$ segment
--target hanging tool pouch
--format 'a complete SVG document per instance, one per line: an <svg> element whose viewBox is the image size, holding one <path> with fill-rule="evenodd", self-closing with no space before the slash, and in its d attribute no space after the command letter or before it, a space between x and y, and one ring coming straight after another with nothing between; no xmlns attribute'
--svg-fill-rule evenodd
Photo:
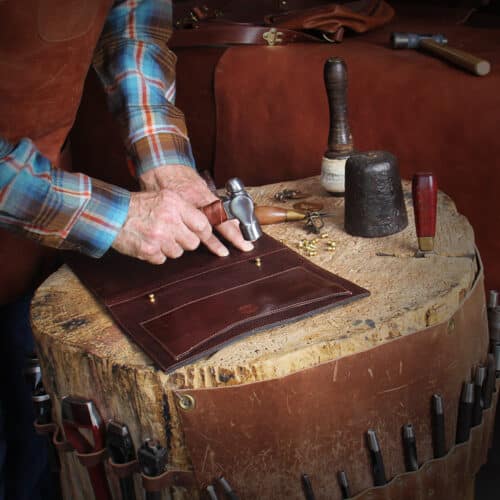
<svg viewBox="0 0 500 500"><path fill-rule="evenodd" d="M69 264L85 285L102 301L121 328L164 370L171 370L215 351L235 340L258 331L285 324L367 295L368 291L315 265L273 238L265 235L255 242L254 251L245 253L233 249L229 257L216 257L203 248L187 253L180 259L167 261L166 265L156 266L112 252L98 260L75 255L68 259Z"/></svg>

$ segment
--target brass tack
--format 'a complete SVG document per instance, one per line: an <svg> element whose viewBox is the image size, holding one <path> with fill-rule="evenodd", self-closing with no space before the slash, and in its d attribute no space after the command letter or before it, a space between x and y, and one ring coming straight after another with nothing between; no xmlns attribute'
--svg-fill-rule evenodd
<svg viewBox="0 0 500 500"><path fill-rule="evenodd" d="M329 238L329 234L325 232L326 233L322 233L321 236L322 239L326 239Z"/></svg>
<svg viewBox="0 0 500 500"><path fill-rule="evenodd" d="M179 404L180 408L186 411L194 410L195 406L195 401L194 397L188 394L183 394L179 399Z"/></svg>
<svg viewBox="0 0 500 500"><path fill-rule="evenodd" d="M262 263L260 256L259 258L258 256L255 260L255 263L257 267L261 267Z"/></svg>
<svg viewBox="0 0 500 500"><path fill-rule="evenodd" d="M148 296L150 303L154 304L156 301L155 295L154 293L150 293Z"/></svg>

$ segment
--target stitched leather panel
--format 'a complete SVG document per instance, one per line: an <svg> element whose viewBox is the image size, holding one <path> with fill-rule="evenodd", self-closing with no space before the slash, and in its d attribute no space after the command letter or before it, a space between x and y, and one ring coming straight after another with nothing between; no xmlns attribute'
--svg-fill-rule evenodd
<svg viewBox="0 0 500 500"><path fill-rule="evenodd" d="M256 242L253 252L245 253L234 250L227 258L219 258L202 249L187 253L180 259L169 261L163 266L156 266L111 252L98 261L75 254L68 257L68 263L80 278L108 308L109 312L125 332L163 369L169 370L220 349L224 345L246 335L280 324L284 324L363 296L368 295L368 291L313 264L271 237L265 235ZM261 260L260 267L254 262L258 256Z"/></svg>

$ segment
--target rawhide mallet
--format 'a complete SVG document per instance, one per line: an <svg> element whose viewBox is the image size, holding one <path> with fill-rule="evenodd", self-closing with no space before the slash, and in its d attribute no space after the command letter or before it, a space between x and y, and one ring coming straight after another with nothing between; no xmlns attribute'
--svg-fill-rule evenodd
<svg viewBox="0 0 500 500"><path fill-rule="evenodd" d="M328 148L322 159L321 170L321 185L334 196L343 196L345 191L345 164L353 150L353 141L348 121L347 90L347 68L344 60L337 57L331 57L324 64L324 80L328 99L330 118L330 125L328 137Z"/></svg>

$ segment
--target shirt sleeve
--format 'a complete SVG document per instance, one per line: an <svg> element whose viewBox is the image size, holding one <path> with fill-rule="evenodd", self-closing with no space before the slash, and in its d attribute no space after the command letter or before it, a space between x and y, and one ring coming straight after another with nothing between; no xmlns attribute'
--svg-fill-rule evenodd
<svg viewBox="0 0 500 500"><path fill-rule="evenodd" d="M127 150L138 175L158 166L172 164L195 165L183 115L175 105L175 71L176 57L166 46L172 32L172 2L168 0L122 0L115 3L106 21L94 58L94 66L108 96L109 107L120 123Z"/></svg>
<svg viewBox="0 0 500 500"><path fill-rule="evenodd" d="M22 139L16 146L0 138L0 227L19 233L38 241L44 245L64 249L73 249L94 257L99 257L108 250L125 221L128 212L130 193L123 189L89 177L83 174L70 173L54 168L29 139Z"/></svg>

